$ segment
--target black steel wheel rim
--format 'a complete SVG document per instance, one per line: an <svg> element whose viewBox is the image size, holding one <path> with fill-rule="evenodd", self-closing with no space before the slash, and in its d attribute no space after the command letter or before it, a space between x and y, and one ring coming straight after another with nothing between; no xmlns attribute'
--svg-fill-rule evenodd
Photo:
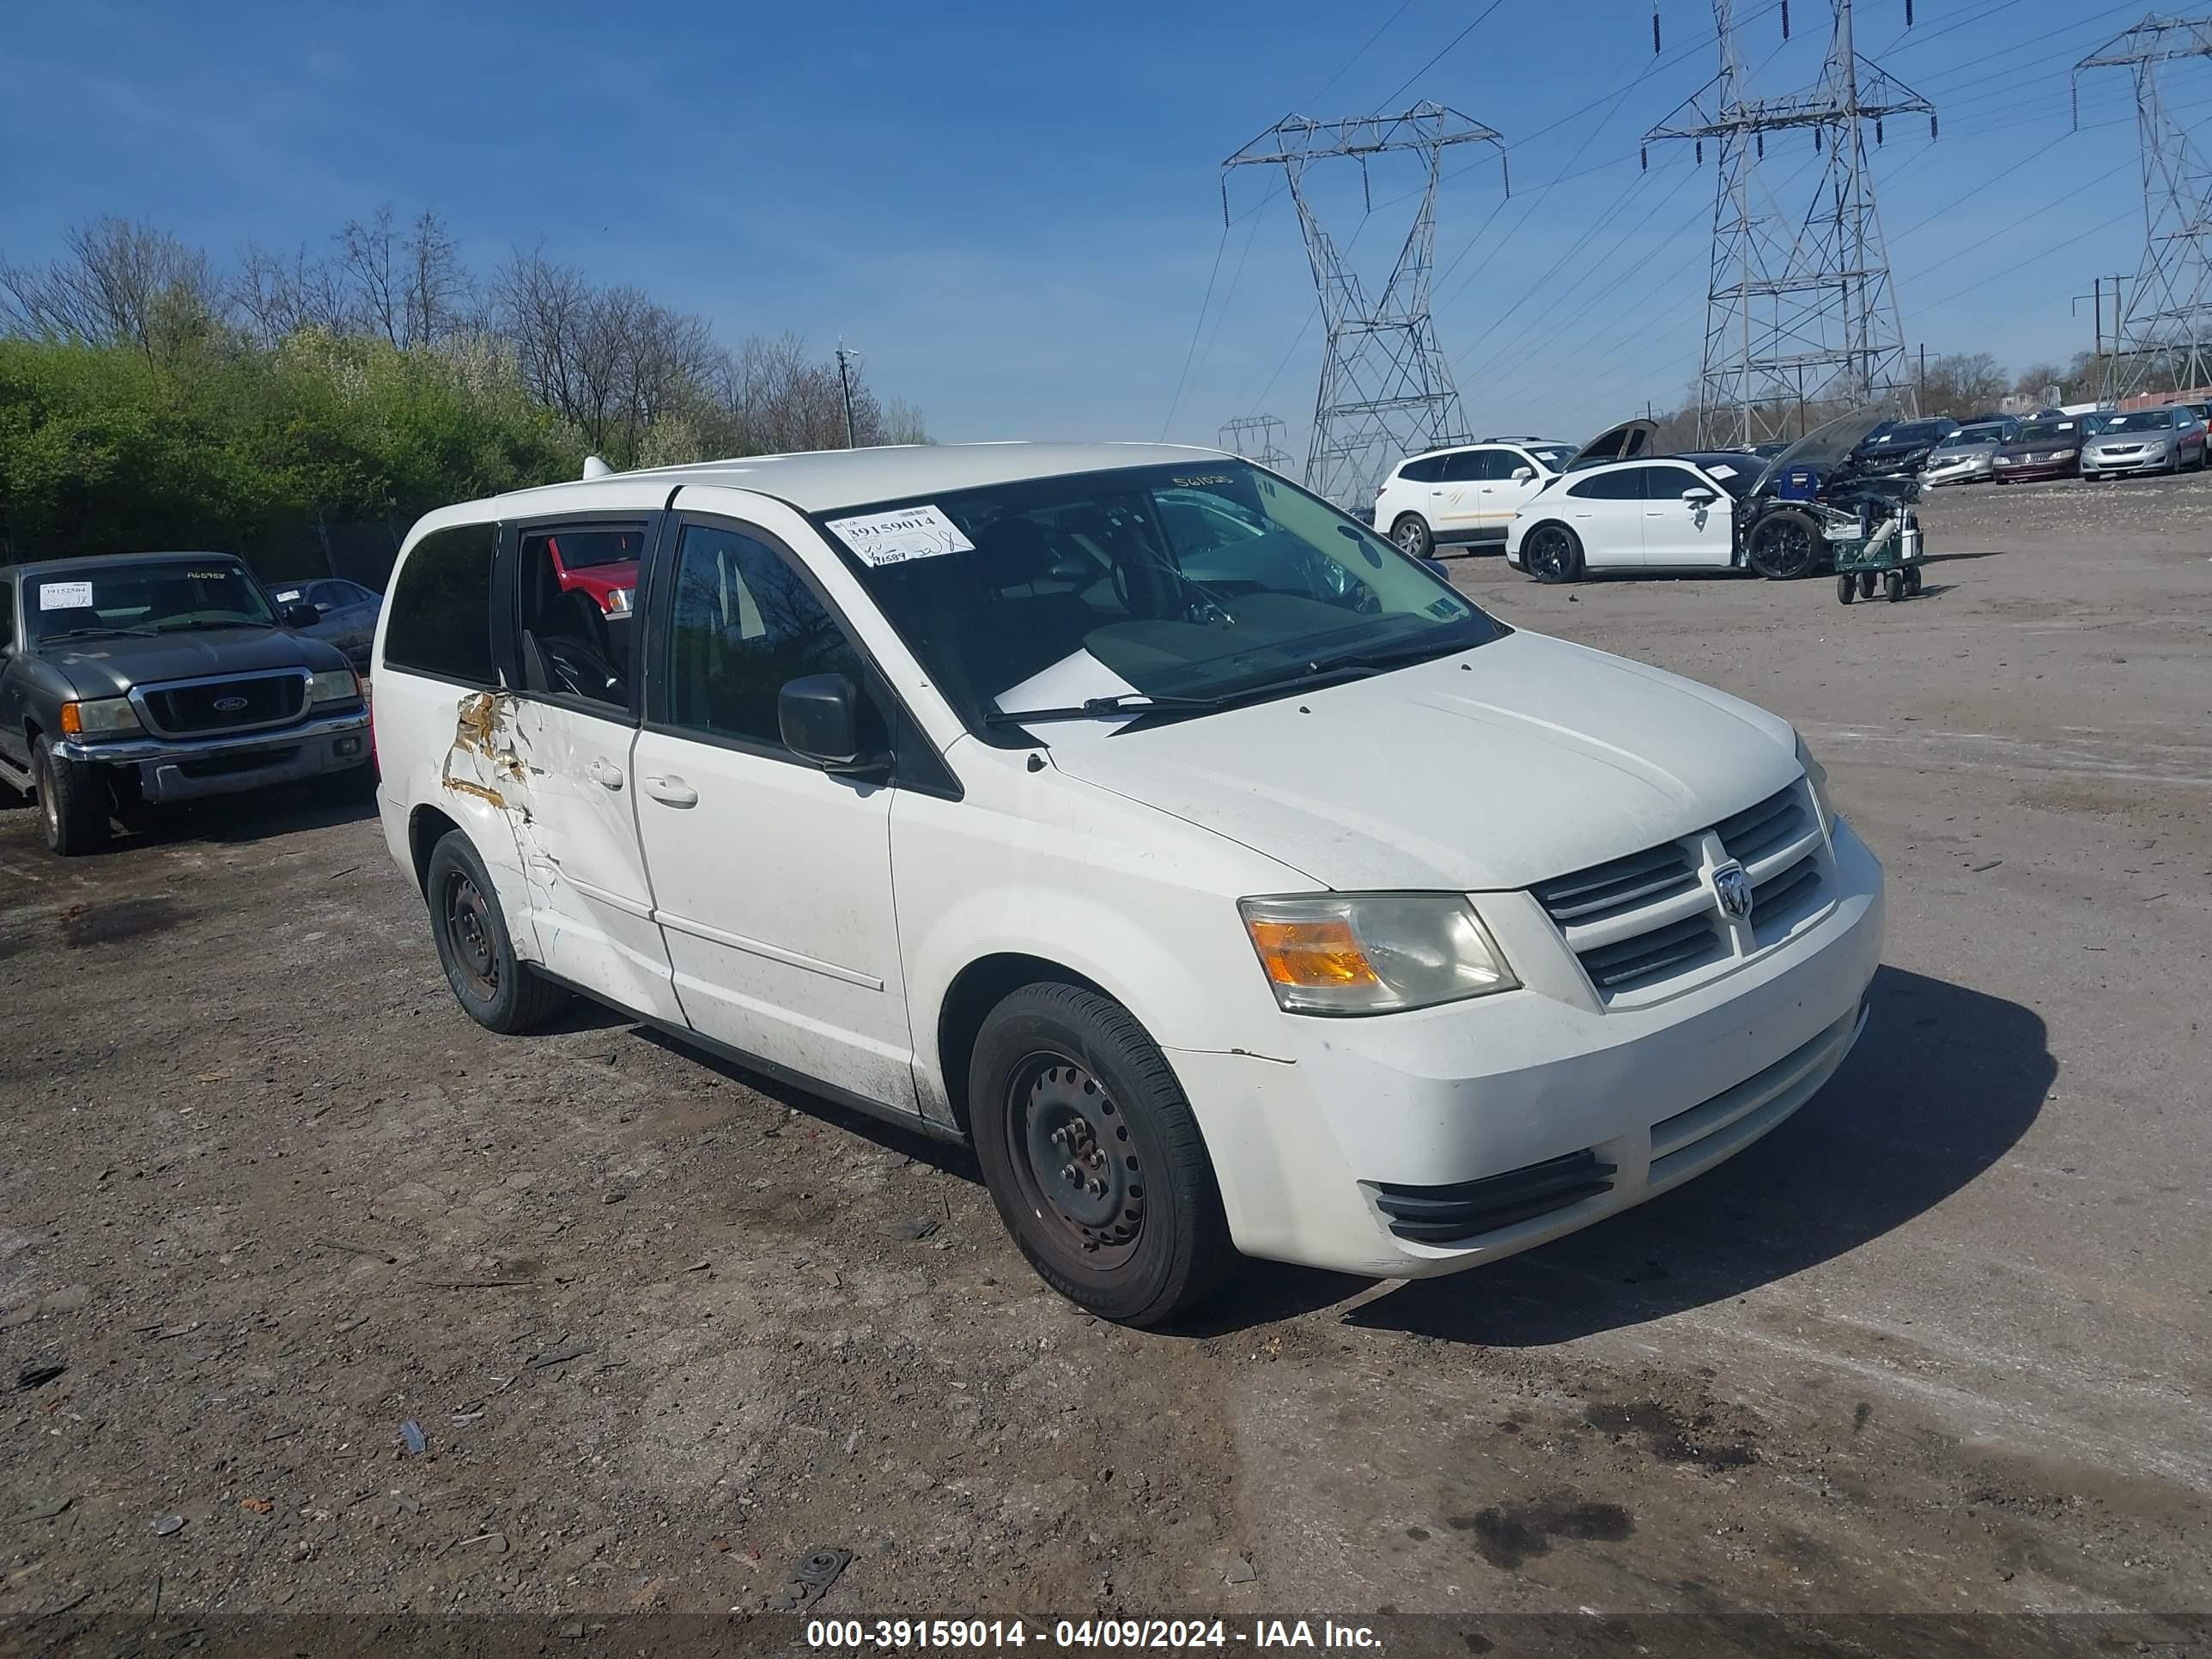
<svg viewBox="0 0 2212 1659"><path fill-rule="evenodd" d="M1765 533L1768 564L1774 576L1795 577L1811 567L1814 553L1811 535L1804 525L1793 521L1773 524Z"/></svg>
<svg viewBox="0 0 2212 1659"><path fill-rule="evenodd" d="M1536 532L1529 540L1528 556L1531 568L1540 574L1556 575L1563 574L1566 567L1566 539L1565 532L1548 528Z"/></svg>
<svg viewBox="0 0 2212 1659"><path fill-rule="evenodd" d="M446 885L442 921L453 961L471 995L487 1002L497 996L500 982L499 957L489 905L474 882L465 873L452 874Z"/></svg>
<svg viewBox="0 0 2212 1659"><path fill-rule="evenodd" d="M1126 1118L1107 1089L1086 1067L1060 1053L1043 1052L1026 1058L1010 1079L1006 1106L1012 1161L1024 1205L1070 1259L1095 1272L1110 1269L1127 1261L1140 1243L1146 1207L1144 1170Z"/></svg>

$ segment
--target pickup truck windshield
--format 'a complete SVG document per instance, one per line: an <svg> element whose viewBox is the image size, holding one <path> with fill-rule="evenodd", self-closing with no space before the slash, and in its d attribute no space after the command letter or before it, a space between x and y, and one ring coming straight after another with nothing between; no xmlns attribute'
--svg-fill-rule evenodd
<svg viewBox="0 0 2212 1659"><path fill-rule="evenodd" d="M817 521L971 730L1029 711L1115 713L1126 720L1150 697L1185 714L1224 702L1421 660L1486 643L1506 631L1417 561L1303 490L1239 460L1200 458L1189 462L1029 480L829 514Z"/></svg>
<svg viewBox="0 0 2212 1659"><path fill-rule="evenodd" d="M45 572L26 580L24 606L33 641L50 641L73 635L155 634L207 627L248 625L275 626L275 619L258 584L240 566L219 559L203 563L110 559Z"/></svg>

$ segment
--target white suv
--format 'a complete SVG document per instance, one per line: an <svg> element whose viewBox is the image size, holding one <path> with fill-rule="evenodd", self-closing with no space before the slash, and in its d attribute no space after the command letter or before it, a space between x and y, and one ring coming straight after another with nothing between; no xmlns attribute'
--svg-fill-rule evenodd
<svg viewBox="0 0 2212 1659"><path fill-rule="evenodd" d="M1427 557L1437 545L1503 541L1516 511L1553 477L1576 453L1576 445L1538 439L1512 439L1439 449L1410 458L1394 468L1379 487L1370 523L1416 557Z"/></svg>
<svg viewBox="0 0 2212 1659"><path fill-rule="evenodd" d="M374 722L389 850L424 893L445 975L465 1010L495 1031L521 1031L578 991L686 1041L904 1124L971 1142L1007 1231L1048 1283L1109 1318L1154 1324L1191 1307L1243 1253L1370 1275L1431 1275L1500 1258L1642 1201L1735 1152L1804 1103L1853 1045L1881 945L1882 878L1786 722L1700 685L1499 623L1413 560L1308 492L1233 456L1164 447L980 445L775 457L610 477L437 511L416 526L399 559L376 643ZM633 609L619 618L558 582L553 537L633 529L643 550Z"/></svg>

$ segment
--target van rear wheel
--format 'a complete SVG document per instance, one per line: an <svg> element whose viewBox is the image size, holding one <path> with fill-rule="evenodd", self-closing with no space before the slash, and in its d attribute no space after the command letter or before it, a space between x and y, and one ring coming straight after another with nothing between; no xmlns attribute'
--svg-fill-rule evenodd
<svg viewBox="0 0 2212 1659"><path fill-rule="evenodd" d="M1042 1278L1066 1298L1104 1318L1140 1328L1158 1327L1192 1310L1213 1292L1236 1261L1215 1178L1196 1121L1164 1055L1124 1007L1097 992L1069 984L1042 983L1013 991L985 1018L971 1056L969 1093L972 1139L994 1202L1018 1249Z"/></svg>
<svg viewBox="0 0 2212 1659"><path fill-rule="evenodd" d="M428 861L425 886L436 946L448 983L465 1011L487 1029L503 1034L522 1033L543 1024L568 1002L570 994L539 976L515 951L489 874L464 830L453 830L438 842Z"/></svg>

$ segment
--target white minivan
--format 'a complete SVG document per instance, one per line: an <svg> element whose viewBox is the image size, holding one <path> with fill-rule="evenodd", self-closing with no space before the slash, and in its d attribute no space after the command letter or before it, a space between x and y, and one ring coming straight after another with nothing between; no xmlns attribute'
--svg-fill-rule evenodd
<svg viewBox="0 0 2212 1659"><path fill-rule="evenodd" d="M1048 1283L1106 1317L1157 1325L1204 1297L1242 1254L1384 1277L1438 1274L1504 1257L1644 1200L1735 1153L1804 1103L1851 1048L1882 944L1881 868L1826 798L1823 775L1784 720L1672 675L1503 624L1389 542L1281 477L1227 454L1163 446L981 444L767 457L597 477L438 511L416 525L400 555L376 641L374 711L387 843L425 896L443 969L464 1009L495 1031L524 1030L578 992L722 1056L915 1127L970 1142L1008 1231ZM559 582L556 536L635 530L642 550L634 605L619 617Z"/></svg>

